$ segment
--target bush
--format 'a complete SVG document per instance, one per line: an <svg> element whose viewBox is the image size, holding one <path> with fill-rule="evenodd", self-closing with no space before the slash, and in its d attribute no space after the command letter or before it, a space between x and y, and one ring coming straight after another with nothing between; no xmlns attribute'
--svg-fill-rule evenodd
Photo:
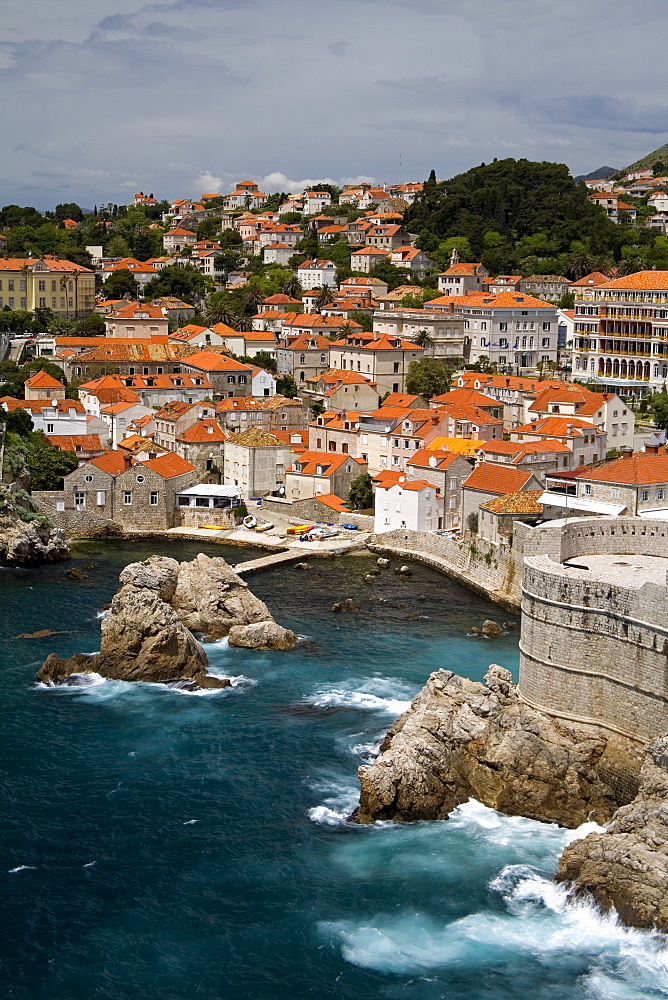
<svg viewBox="0 0 668 1000"><path fill-rule="evenodd" d="M467 520L467 526L469 531L474 534L478 534L479 522L479 518L477 512L473 512L468 515Z"/></svg>
<svg viewBox="0 0 668 1000"><path fill-rule="evenodd" d="M248 515L248 511L246 505L242 502L237 506L232 508L231 512L234 516L236 520L241 521Z"/></svg>

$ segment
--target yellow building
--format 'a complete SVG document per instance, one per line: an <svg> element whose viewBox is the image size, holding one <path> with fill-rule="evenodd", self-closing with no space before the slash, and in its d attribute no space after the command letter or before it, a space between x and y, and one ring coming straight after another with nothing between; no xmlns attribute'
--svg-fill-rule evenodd
<svg viewBox="0 0 668 1000"><path fill-rule="evenodd" d="M79 264L49 256L43 258L0 258L0 308L7 307L14 310L50 309L53 313L72 319L85 317L94 311L95 303L95 273Z"/></svg>

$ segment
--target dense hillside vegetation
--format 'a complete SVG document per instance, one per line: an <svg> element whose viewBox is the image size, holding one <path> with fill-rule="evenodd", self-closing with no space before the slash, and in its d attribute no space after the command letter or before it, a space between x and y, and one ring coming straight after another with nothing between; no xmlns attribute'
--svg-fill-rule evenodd
<svg viewBox="0 0 668 1000"><path fill-rule="evenodd" d="M420 233L418 244L442 266L446 265L453 246L458 248L460 260L482 261L492 273L556 273L575 278L594 269L606 270L612 267L637 270L642 266L668 267L668 240L640 227L610 222L603 210L592 203L585 185L575 181L564 164L507 159L476 167L445 182L437 182L433 171L421 194L406 214L405 223L410 232Z"/></svg>

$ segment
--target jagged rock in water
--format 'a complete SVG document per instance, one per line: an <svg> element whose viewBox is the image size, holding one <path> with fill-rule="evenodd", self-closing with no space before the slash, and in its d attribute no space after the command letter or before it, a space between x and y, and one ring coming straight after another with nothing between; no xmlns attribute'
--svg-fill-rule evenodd
<svg viewBox="0 0 668 1000"><path fill-rule="evenodd" d="M389 565L389 560L385 558L381 557L380 556L377 560L377 565L382 568L387 568Z"/></svg>
<svg viewBox="0 0 668 1000"><path fill-rule="evenodd" d="M253 624L233 626L230 630L228 640L230 646L234 646L258 649L289 650L293 648L297 641L297 637L295 633L279 625L274 621L264 621Z"/></svg>
<svg viewBox="0 0 668 1000"><path fill-rule="evenodd" d="M403 566L395 568L395 574L404 577L408 577L412 576L412 571L409 566L403 564Z"/></svg>
<svg viewBox="0 0 668 1000"><path fill-rule="evenodd" d="M491 620L485 620L481 630L482 635L486 637L497 637L504 634L504 629L497 623Z"/></svg>
<svg viewBox="0 0 668 1000"><path fill-rule="evenodd" d="M66 574L68 578L79 581L83 580L88 579L87 575L81 568L77 567L73 567L68 570Z"/></svg>
<svg viewBox="0 0 668 1000"><path fill-rule="evenodd" d="M605 833L594 833L567 846L560 859L557 881L573 883L576 895L592 898L604 911L614 908L625 923L639 927L654 927L668 933L668 738L664 737L649 744L641 772L639 792L634 800L616 811Z"/></svg>
<svg viewBox="0 0 668 1000"><path fill-rule="evenodd" d="M334 603L332 607L332 611L337 612L345 611L348 612L355 612L360 610L360 607L351 599L346 599L343 601Z"/></svg>
<svg viewBox="0 0 668 1000"><path fill-rule="evenodd" d="M141 563L129 564L120 574L121 585L101 623L101 652L92 656L77 655L64 660L52 653L45 661L38 675L40 680L51 684L74 673L96 672L110 679L190 684L199 687L227 687L230 681L207 675L207 655L190 628L215 637L226 634L237 625L237 644L254 648L291 649L297 641L295 634L276 624L265 605L251 594L246 585L222 558L211 559L201 554L190 563L179 563L172 558L153 556Z"/></svg>
<svg viewBox="0 0 668 1000"><path fill-rule="evenodd" d="M233 625L244 625L273 620L270 611L264 603L252 594L247 585L222 558L212 558L200 553L193 561L180 564L176 587L170 602L182 621L193 631L203 633L208 637L214 639L226 636Z"/></svg>
<svg viewBox="0 0 668 1000"><path fill-rule="evenodd" d="M138 589L146 589L154 591L163 601L171 602L175 592L180 568L180 563L173 558L161 556L152 556L142 562L128 564L121 572L119 578L122 585L132 586Z"/></svg>
<svg viewBox="0 0 668 1000"><path fill-rule="evenodd" d="M37 521L25 522L18 518L0 515L0 565L7 566L27 567L70 559L70 552L65 540L65 534L62 529L49 526Z"/></svg>
<svg viewBox="0 0 668 1000"><path fill-rule="evenodd" d="M406 713L394 723L373 766L359 768L361 792L357 821L364 823L385 819L400 821L445 819L457 805L472 798L500 811L575 827L589 819L606 822L619 804L614 791L599 774L598 767L607 747L606 738L581 731L539 713L520 701L510 673L499 665L490 665L484 683L474 682L443 669L433 673Z"/></svg>

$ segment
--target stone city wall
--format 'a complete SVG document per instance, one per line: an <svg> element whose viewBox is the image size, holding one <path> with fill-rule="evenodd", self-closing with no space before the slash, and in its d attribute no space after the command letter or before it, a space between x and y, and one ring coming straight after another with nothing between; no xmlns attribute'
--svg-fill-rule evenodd
<svg viewBox="0 0 668 1000"><path fill-rule="evenodd" d="M80 538L112 535L121 533L121 529L111 519L100 516L94 509L77 510L71 507L63 510L56 510L56 501L65 501L65 495L64 491L34 491L31 496L39 508L56 526L64 530L67 538Z"/></svg>
<svg viewBox="0 0 668 1000"><path fill-rule="evenodd" d="M598 579L594 569L590 580L580 570L562 565L562 561L593 554L610 556L647 555L668 558L668 524L629 518L599 518L536 529L525 549L519 691L529 703L549 713L579 723L596 725L643 742L668 731L668 622L666 618L668 587L648 581L639 587L625 587L622 569L619 583ZM531 548L548 550L534 555Z"/></svg>

